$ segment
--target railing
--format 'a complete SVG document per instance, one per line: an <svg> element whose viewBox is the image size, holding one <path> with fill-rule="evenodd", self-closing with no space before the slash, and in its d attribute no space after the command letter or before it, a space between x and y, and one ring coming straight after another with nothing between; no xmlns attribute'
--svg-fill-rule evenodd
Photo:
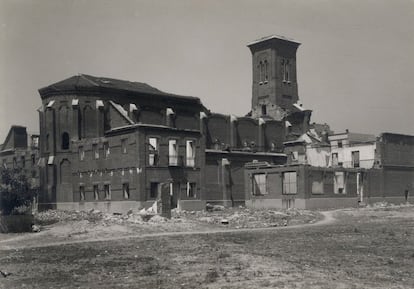
<svg viewBox="0 0 414 289"><path fill-rule="evenodd" d="M355 162L349 161L342 162L332 163L332 167L336 167L353 168L369 168L373 167L374 163L374 159L369 159L365 160L359 160L359 162Z"/></svg>

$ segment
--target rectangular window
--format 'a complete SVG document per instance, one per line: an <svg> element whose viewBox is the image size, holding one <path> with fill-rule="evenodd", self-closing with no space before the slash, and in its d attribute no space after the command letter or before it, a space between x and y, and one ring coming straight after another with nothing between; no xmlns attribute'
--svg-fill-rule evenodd
<svg viewBox="0 0 414 289"><path fill-rule="evenodd" d="M130 194L129 191L129 183L124 183L123 186L123 193L124 199L129 199Z"/></svg>
<svg viewBox="0 0 414 289"><path fill-rule="evenodd" d="M110 154L110 149L108 141L107 143L106 141L103 145L104 154L104 158L106 159L108 158Z"/></svg>
<svg viewBox="0 0 414 289"><path fill-rule="evenodd" d="M169 140L169 165L172 166L177 166L178 164L178 153L177 144L177 140L173 139L174 140Z"/></svg>
<svg viewBox="0 0 414 289"><path fill-rule="evenodd" d="M97 185L93 185L94 199L95 200L99 200L99 186Z"/></svg>
<svg viewBox="0 0 414 289"><path fill-rule="evenodd" d="M338 148L342 148L343 146L343 145L342 141L338 141L337 144Z"/></svg>
<svg viewBox="0 0 414 289"><path fill-rule="evenodd" d="M158 139L153 137L151 137L148 139L149 145L149 155L148 153L149 159L149 166L154 166L158 164Z"/></svg>
<svg viewBox="0 0 414 289"><path fill-rule="evenodd" d="M81 186L79 187L80 201L85 201L85 190L84 186Z"/></svg>
<svg viewBox="0 0 414 289"><path fill-rule="evenodd" d="M267 106L265 105L261 105L261 114L263 115L267 115Z"/></svg>
<svg viewBox="0 0 414 289"><path fill-rule="evenodd" d="M187 182L187 197L190 198L196 198L196 183L193 183Z"/></svg>
<svg viewBox="0 0 414 289"><path fill-rule="evenodd" d="M79 160L82 161L84 160L85 156L85 152L83 146L79 146Z"/></svg>
<svg viewBox="0 0 414 289"><path fill-rule="evenodd" d="M121 150L123 154L126 154L127 152L127 139L122 139L121 142Z"/></svg>
<svg viewBox="0 0 414 289"><path fill-rule="evenodd" d="M17 158L15 157L13 157L13 168L17 168Z"/></svg>
<svg viewBox="0 0 414 289"><path fill-rule="evenodd" d="M21 162L22 168L25 168L25 156L21 156Z"/></svg>
<svg viewBox="0 0 414 289"><path fill-rule="evenodd" d="M195 142L192 140L187 140L186 143L186 166L190 167L194 167L195 165Z"/></svg>
<svg viewBox="0 0 414 289"><path fill-rule="evenodd" d="M3 161L3 168L7 168L7 160L5 159L3 159L2 163Z"/></svg>
<svg viewBox="0 0 414 289"><path fill-rule="evenodd" d="M105 200L111 200L111 189L109 184L105 184L104 186Z"/></svg>
<svg viewBox="0 0 414 289"><path fill-rule="evenodd" d="M283 194L297 194L297 173L295 172L284 172L283 175Z"/></svg>
<svg viewBox="0 0 414 289"><path fill-rule="evenodd" d="M252 194L257 196L264 195L268 194L267 189L266 180L267 182L267 175L265 174L254 174L252 180L253 184L252 188L253 188Z"/></svg>
<svg viewBox="0 0 414 289"><path fill-rule="evenodd" d="M345 173L343 172L335 172L334 181L334 193L337 194L346 194L345 185Z"/></svg>
<svg viewBox="0 0 414 289"><path fill-rule="evenodd" d="M151 182L150 185L150 190L149 199L156 199L158 196L159 187L159 183L157 182Z"/></svg>
<svg viewBox="0 0 414 289"><path fill-rule="evenodd" d="M93 144L92 146L94 158L97 159L99 159L99 151L98 146L97 144Z"/></svg>
<svg viewBox="0 0 414 289"><path fill-rule="evenodd" d="M358 151L352 151L351 155L352 157L352 165L355 169L356 168L360 167L360 152Z"/></svg>
<svg viewBox="0 0 414 289"><path fill-rule="evenodd" d="M32 154L31 157L32 166L35 166L36 162L36 158L35 154Z"/></svg>
<svg viewBox="0 0 414 289"><path fill-rule="evenodd" d="M332 153L332 166L338 166L338 153Z"/></svg>

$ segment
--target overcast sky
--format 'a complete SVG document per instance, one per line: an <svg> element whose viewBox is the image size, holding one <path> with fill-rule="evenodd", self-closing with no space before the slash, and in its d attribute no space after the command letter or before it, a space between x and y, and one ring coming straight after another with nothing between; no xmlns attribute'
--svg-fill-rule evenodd
<svg viewBox="0 0 414 289"><path fill-rule="evenodd" d="M38 132L38 117L36 109L42 104L37 89L80 73L144 82L167 92L199 97L205 106L215 112L244 116L251 108L251 54L246 44L255 39L272 34L284 35L302 43L297 54L299 97L305 107L313 110L312 121L330 124L332 129L339 132L347 128L352 131L367 133L396 132L414 135L414 0L358 0L352 1L302 0L298 1L260 0L251 1L229 0L199 1L193 0L161 1L127 0L121 1L86 0L0 0L0 142L2 144L11 124L26 125L29 131Z"/></svg>

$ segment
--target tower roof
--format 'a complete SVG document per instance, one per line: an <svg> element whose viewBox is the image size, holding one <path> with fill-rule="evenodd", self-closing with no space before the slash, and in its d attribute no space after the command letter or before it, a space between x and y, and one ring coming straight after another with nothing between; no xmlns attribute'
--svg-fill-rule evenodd
<svg viewBox="0 0 414 289"><path fill-rule="evenodd" d="M273 41L281 41L294 44L297 46L298 46L302 43L295 41L296 40L284 36L276 35L271 35L269 36L263 37L259 39L253 41L247 44L248 47L250 47L260 43L268 42Z"/></svg>

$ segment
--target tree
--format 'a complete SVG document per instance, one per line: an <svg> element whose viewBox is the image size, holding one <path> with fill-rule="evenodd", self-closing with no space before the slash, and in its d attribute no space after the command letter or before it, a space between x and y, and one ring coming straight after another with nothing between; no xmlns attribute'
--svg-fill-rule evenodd
<svg viewBox="0 0 414 289"><path fill-rule="evenodd" d="M9 215L13 213L17 208L30 205L34 198L37 194L37 188L31 185L27 177L21 168L14 169L6 168L0 168L0 210L1 214L5 215Z"/></svg>

